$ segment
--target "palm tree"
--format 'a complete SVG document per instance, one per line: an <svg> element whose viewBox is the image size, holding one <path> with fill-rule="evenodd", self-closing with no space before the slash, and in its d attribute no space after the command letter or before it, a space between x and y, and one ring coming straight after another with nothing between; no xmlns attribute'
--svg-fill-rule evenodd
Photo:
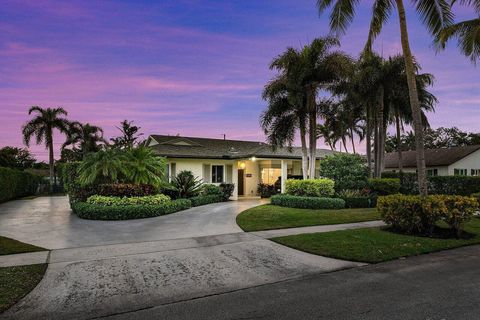
<svg viewBox="0 0 480 320"><path fill-rule="evenodd" d="M67 116L67 111L60 107L58 108L47 108L45 109L38 106L32 106L27 113L30 115L35 112L34 118L24 124L22 128L23 139L26 146L29 146L32 136L35 136L35 141L37 145L44 142L46 147L49 151L49 165L50 187L50 192L53 192L54 174L54 166L53 133L54 129L56 129L63 133L68 133L69 121L65 118L61 116Z"/></svg>
<svg viewBox="0 0 480 320"><path fill-rule="evenodd" d="M69 127L69 131L67 135L67 139L62 146L62 149L64 149L68 146L78 147L84 159L88 153L92 152L96 152L100 150L99 144L107 144L107 141L103 137L103 131L100 127L89 124L90 123L83 124L79 122L72 122Z"/></svg>
<svg viewBox="0 0 480 320"><path fill-rule="evenodd" d="M460 4L472 6L478 18L474 18L469 20L459 22L450 26L443 28L440 33L438 33L434 40L437 48L439 50L445 49L447 43L450 39L455 38L457 39L458 46L461 52L466 56L475 64L480 57L480 0L460 0ZM452 0L452 6L458 1Z"/></svg>
<svg viewBox="0 0 480 320"><path fill-rule="evenodd" d="M107 149L88 154L79 167L79 182L84 186L96 183L113 183L118 182L124 178L126 170L125 165L126 159L125 155L116 149Z"/></svg>
<svg viewBox="0 0 480 320"><path fill-rule="evenodd" d="M381 31L383 26L387 21L396 6L399 19L401 42L405 64L406 74L409 91L409 97L416 140L416 146L417 166L419 189L421 195L427 195L427 188L425 158L421 111L417 87L415 77L415 71L413 57L410 47L405 10L403 0L374 0L370 28L366 45L366 50L370 52L373 41ZM452 24L453 16L451 12L449 3L445 0L412 0L413 3L423 22L427 27L431 33L435 36L444 28ZM332 30L338 33L344 33L349 24L353 19L355 12L355 7L359 4L359 0L317 0L317 5L320 14L333 6L332 12L330 16L330 26Z"/></svg>
<svg viewBox="0 0 480 320"><path fill-rule="evenodd" d="M140 146L127 150L126 153L125 174L129 182L136 184L147 184L159 187L164 179L166 166L166 162L164 158L157 156L152 149L144 146Z"/></svg>
<svg viewBox="0 0 480 320"><path fill-rule="evenodd" d="M120 130L122 134L121 136L109 139L112 141L114 147L130 149L134 147L138 143L138 139L144 134L138 132L142 127L135 126L132 121L125 120L121 122L121 126L116 128Z"/></svg>

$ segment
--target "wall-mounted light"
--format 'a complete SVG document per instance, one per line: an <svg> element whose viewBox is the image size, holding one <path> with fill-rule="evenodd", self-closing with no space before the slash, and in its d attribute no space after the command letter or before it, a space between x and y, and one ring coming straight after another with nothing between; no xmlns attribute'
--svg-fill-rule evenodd
<svg viewBox="0 0 480 320"><path fill-rule="evenodd" d="M253 162L257 161L256 160L256 157L252 157L251 160Z"/></svg>
<svg viewBox="0 0 480 320"><path fill-rule="evenodd" d="M245 161L244 163L243 161L239 163L239 167L242 169L245 169L246 166Z"/></svg>

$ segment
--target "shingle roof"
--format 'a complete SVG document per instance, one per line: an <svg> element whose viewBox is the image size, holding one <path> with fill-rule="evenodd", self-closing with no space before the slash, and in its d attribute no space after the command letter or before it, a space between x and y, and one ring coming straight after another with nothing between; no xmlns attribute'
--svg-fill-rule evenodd
<svg viewBox="0 0 480 320"><path fill-rule="evenodd" d="M193 137L158 135L151 135L150 137L159 143L151 146L151 147L158 155L175 158L203 158L226 159L239 159L252 157L263 158L276 158L301 159L301 147L294 147L290 150L287 148L277 148L275 152L272 150L271 146L262 142L217 139ZM324 149L317 149L317 158L322 158L329 154L333 154L333 151Z"/></svg>
<svg viewBox="0 0 480 320"><path fill-rule="evenodd" d="M458 161L472 153L480 149L480 145L474 145L472 146L467 146L447 148L429 149L425 150L426 167L441 166L448 166ZM402 162L404 167L416 167L416 151L402 151ZM398 168L398 155L396 151L385 155L385 168Z"/></svg>

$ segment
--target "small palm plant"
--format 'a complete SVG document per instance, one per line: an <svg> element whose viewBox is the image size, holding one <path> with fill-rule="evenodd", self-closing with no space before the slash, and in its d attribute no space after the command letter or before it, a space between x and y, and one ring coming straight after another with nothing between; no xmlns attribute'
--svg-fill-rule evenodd
<svg viewBox="0 0 480 320"><path fill-rule="evenodd" d="M164 180L165 175L166 163L165 159L156 155L152 149L144 146L138 146L137 148L127 149L126 154L125 173L127 180L132 183L137 184L147 184L159 187Z"/></svg>
<svg viewBox="0 0 480 320"><path fill-rule="evenodd" d="M108 150L103 150L87 155L85 159L79 167L79 182L83 185L90 185L96 183L115 183L122 179L125 175L125 166L126 158L124 154L114 149L106 149Z"/></svg>
<svg viewBox="0 0 480 320"><path fill-rule="evenodd" d="M202 182L199 178L194 176L192 172L187 170L179 172L177 176L173 178L171 183L178 193L179 198L187 198L192 197L198 195L201 190L202 186Z"/></svg>

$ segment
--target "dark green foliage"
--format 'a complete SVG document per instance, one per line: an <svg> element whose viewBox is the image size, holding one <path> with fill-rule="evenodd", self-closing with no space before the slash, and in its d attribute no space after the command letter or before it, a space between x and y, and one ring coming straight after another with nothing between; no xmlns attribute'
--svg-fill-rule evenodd
<svg viewBox="0 0 480 320"><path fill-rule="evenodd" d="M358 155L342 153L326 156L321 162L320 169L320 176L323 177L329 178L335 181L335 190L337 191L348 189L364 189L367 185L368 173L368 169L366 165L366 160L362 157Z"/></svg>
<svg viewBox="0 0 480 320"><path fill-rule="evenodd" d="M216 195L220 196L222 195L222 191L219 186L211 184L205 184L202 186L201 195Z"/></svg>
<svg viewBox="0 0 480 320"><path fill-rule="evenodd" d="M178 200L173 200L161 205L141 205L119 206L106 206L90 204L83 202L72 203L72 209L75 214L81 218L95 220L121 220L145 218L169 214L171 213L190 208L192 205L191 201L187 199L176 199Z"/></svg>
<svg viewBox="0 0 480 320"><path fill-rule="evenodd" d="M102 184L98 186L98 195L106 196L129 197L140 197L144 196L153 195L157 193L156 188L150 185L140 184L132 184L121 183L117 184Z"/></svg>
<svg viewBox="0 0 480 320"><path fill-rule="evenodd" d="M184 170L180 172L177 176L173 178L171 184L177 192L179 198L188 198L196 196L200 193L202 185L201 180L194 176L191 171Z"/></svg>
<svg viewBox="0 0 480 320"><path fill-rule="evenodd" d="M230 183L221 183L220 185L220 189L222 193L223 199L224 201L228 201L229 199L232 195L235 187L234 184Z"/></svg>
<svg viewBox="0 0 480 320"><path fill-rule="evenodd" d="M297 208L314 209L341 209L345 207L345 202L343 199L337 198L307 197L297 196L282 194L271 196L271 204L276 205L287 207Z"/></svg>
<svg viewBox="0 0 480 320"><path fill-rule="evenodd" d="M370 189L373 194L378 195L386 195L395 194L400 192L400 179L394 178L373 178L368 180L369 186Z"/></svg>
<svg viewBox="0 0 480 320"><path fill-rule="evenodd" d="M62 164L61 168L62 172L61 176L65 191L68 193L69 197L70 204L77 202L82 202L86 201L88 197L97 194L97 185L91 185L83 186L78 182L79 168L82 162L71 162Z"/></svg>
<svg viewBox="0 0 480 320"><path fill-rule="evenodd" d="M21 169L32 168L36 161L32 154L30 153L28 149L8 146L4 146L6 147L0 148L0 167L6 167L10 168Z"/></svg>
<svg viewBox="0 0 480 320"><path fill-rule="evenodd" d="M259 183L257 188L257 192L260 194L261 198L269 198L274 195L279 193L277 189L276 190L275 185L267 184L263 183Z"/></svg>
<svg viewBox="0 0 480 320"><path fill-rule="evenodd" d="M191 201L193 207L195 207L212 203L224 202L224 199L222 195L202 195L193 197L187 199Z"/></svg>
<svg viewBox="0 0 480 320"><path fill-rule="evenodd" d="M374 199L367 197L349 197L347 198L342 198L345 202L345 207L348 208L370 208L375 206L373 205L377 203Z"/></svg>
<svg viewBox="0 0 480 320"><path fill-rule="evenodd" d="M6 201L17 198L32 195L37 191L38 186L41 181L41 177L22 171L14 169L0 167L0 203Z"/></svg>

